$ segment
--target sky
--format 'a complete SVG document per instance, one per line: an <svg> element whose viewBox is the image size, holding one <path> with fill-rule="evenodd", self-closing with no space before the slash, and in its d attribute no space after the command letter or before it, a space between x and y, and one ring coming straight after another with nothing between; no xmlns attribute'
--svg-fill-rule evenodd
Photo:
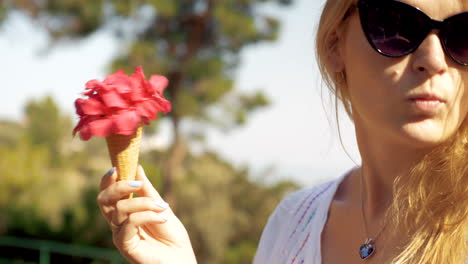
<svg viewBox="0 0 468 264"><path fill-rule="evenodd" d="M225 159L238 166L249 166L254 176L261 177L265 171L274 170L274 176L267 180L294 180L306 186L338 177L351 168L360 164L359 152L356 145L353 124L347 119L344 111L340 110L340 126L343 146L340 144L332 105L327 104L328 92L321 82L314 55L314 35L323 1L296 0L294 6L279 9L272 5L263 6L258 12L272 14L281 19L280 39L273 43L255 45L245 48L242 52L242 62L237 74L235 89L248 92L262 91L267 95L272 103L268 108L260 110L249 116L247 125L226 133L218 130L207 130L207 149L216 151ZM51 94L64 112L75 118L73 103L83 89L85 82L91 79L103 79L107 72L106 66L121 47L120 43L107 32L98 32L87 39L57 46L52 49L47 49L47 35L19 13L11 16L0 29L0 49L1 55L0 72L3 96L0 106L0 119L21 120L23 108L28 100ZM154 140L158 145L165 146L171 140L169 124L162 121L160 132Z"/></svg>

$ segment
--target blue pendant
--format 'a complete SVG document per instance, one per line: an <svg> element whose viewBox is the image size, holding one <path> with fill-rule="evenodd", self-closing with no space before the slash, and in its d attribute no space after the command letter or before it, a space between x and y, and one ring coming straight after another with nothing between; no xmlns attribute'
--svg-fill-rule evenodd
<svg viewBox="0 0 468 264"><path fill-rule="evenodd" d="M369 257L374 253L375 249L375 248L372 242L374 241L371 239L367 239L365 243L360 247L359 252L361 259L365 259Z"/></svg>

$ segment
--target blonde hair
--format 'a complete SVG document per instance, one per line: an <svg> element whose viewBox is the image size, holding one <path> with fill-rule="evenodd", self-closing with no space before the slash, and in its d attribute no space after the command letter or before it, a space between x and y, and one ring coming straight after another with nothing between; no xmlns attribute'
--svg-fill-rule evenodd
<svg viewBox="0 0 468 264"><path fill-rule="evenodd" d="M468 164L468 117L466 117L457 132L449 139L434 149L412 167L408 175L404 177L397 177L393 187L394 199L387 211L386 218L392 220L394 225L400 230L408 230L409 239L400 252L388 263L395 264L455 264L468 263ZM340 32L346 29L347 18L356 5L357 0L327 0L322 13L318 28L316 42L316 54L319 69L326 84L335 97L335 103L341 101L348 115L352 120L352 109L347 86L345 72L339 73L335 72L332 57L338 48Z"/></svg>

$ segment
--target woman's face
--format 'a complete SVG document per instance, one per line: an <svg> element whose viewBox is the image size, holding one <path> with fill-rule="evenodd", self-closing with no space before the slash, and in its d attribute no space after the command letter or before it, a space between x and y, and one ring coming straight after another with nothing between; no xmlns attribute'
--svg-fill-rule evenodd
<svg viewBox="0 0 468 264"><path fill-rule="evenodd" d="M468 88L464 88L468 81L468 67L457 64L445 54L436 30L430 33L415 52L400 58L392 58L381 55L374 51L366 39L360 24L357 10L349 19L348 25L340 44L340 63L344 68L353 109L353 118L357 129L368 135L377 135L379 139L383 139L417 148L431 147L445 140L457 130L468 113ZM406 3L419 8L433 19L440 20L465 11L460 0L401 0ZM434 94L444 100L433 107L428 101L408 99L422 94Z"/></svg>

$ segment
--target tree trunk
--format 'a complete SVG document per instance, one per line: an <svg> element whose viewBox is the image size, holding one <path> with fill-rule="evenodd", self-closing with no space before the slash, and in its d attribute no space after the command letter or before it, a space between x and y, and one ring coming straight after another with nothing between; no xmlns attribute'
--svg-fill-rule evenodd
<svg viewBox="0 0 468 264"><path fill-rule="evenodd" d="M177 112L177 109L173 109L170 118L172 122L174 139L173 143L168 152L167 157L162 166L163 170L162 174L164 183L164 199L170 204L172 209L175 210L176 206L176 197L174 188L174 184L179 174L178 171L181 167L187 153L187 146L182 135L181 134L179 128L181 117ZM180 65L184 64L192 58L199 50L203 41L203 36L207 30L208 20L212 10L213 2L209 1L208 8L204 14L200 15L193 15L181 19L180 23L183 25L191 28L191 33L186 44L186 52L180 60ZM184 76L180 69L177 69L170 72L168 75L170 82L168 87L168 91L173 102L177 102L177 97L181 87ZM174 42L169 42L169 52L175 59L176 55L176 46Z"/></svg>
<svg viewBox="0 0 468 264"><path fill-rule="evenodd" d="M163 180L164 200L171 205L172 210L176 211L176 196L175 192L174 185L180 175L180 171L182 163L186 156L187 152L187 147L182 135L180 133L179 128L180 120L176 119L175 117L171 117L173 125L173 129L174 141L167 154L167 156L162 166L163 171L162 172Z"/></svg>

